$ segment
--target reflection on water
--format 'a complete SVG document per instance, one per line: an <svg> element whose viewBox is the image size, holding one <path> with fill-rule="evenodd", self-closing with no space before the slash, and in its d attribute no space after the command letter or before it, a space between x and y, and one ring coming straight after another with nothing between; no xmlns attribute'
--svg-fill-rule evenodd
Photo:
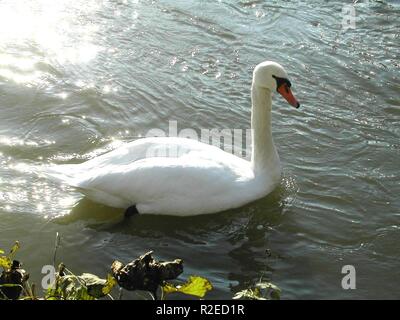
<svg viewBox="0 0 400 320"><path fill-rule="evenodd" d="M63 236L59 255L75 271L105 274L114 258L127 262L152 248L161 259L184 258L185 275L199 274L210 278L216 288L210 298L230 298L233 292L265 277L282 287L284 298L398 298L399 260L395 244L400 240L398 187L400 117L399 82L399 4L395 1L358 1L355 6L356 20L355 29L342 30L342 1L290 2L241 1L113 0L94 1L6 0L0 3L0 248L7 247L17 238L22 244L21 257L36 283L40 283L40 267L51 260L55 231ZM274 97L273 130L284 173L281 186L267 197L245 207L218 214L188 218L145 216L123 219L123 211L98 205L84 198L75 189L55 184L35 174L43 164L80 163L143 136L153 127L168 132L169 121L177 121L179 128L208 129L238 128L245 131L250 126L250 84L253 66L266 59L276 60L287 68L296 94L303 103L301 110L292 110L278 97ZM354 264L358 275L357 290L344 292L340 287L341 267L346 264Z"/></svg>

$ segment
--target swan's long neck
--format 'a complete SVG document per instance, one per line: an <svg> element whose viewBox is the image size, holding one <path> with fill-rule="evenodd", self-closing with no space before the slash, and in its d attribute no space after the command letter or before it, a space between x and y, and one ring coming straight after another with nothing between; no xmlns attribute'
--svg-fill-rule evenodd
<svg viewBox="0 0 400 320"><path fill-rule="evenodd" d="M271 92L267 89L261 88L253 84L251 92L252 100L252 112L251 116L252 136L252 144L253 144L251 161L253 169L256 173L273 170L278 166L279 168L279 160L273 141L271 123L271 104L272 106Z"/></svg>

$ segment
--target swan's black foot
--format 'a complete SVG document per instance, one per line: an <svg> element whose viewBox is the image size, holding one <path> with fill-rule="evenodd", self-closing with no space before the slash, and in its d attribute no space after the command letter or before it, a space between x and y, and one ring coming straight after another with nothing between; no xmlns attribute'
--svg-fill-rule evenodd
<svg viewBox="0 0 400 320"><path fill-rule="evenodd" d="M125 217L127 218L139 213L136 207L136 205L133 205L126 209L126 210L124 214Z"/></svg>

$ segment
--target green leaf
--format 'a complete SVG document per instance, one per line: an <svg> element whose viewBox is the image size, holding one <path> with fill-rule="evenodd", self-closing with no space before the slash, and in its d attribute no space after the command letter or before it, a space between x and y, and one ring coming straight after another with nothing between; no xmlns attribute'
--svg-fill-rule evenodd
<svg viewBox="0 0 400 320"><path fill-rule="evenodd" d="M197 276L190 276L188 280L185 284L181 285L177 285L166 283L162 286L163 293L166 294L178 292L202 298L206 295L205 294L213 288L211 284L207 279Z"/></svg>
<svg viewBox="0 0 400 320"><path fill-rule="evenodd" d="M267 300L267 299L261 296L260 291L258 288L255 288L254 290L250 288L251 289L245 289L238 292L237 292L233 298L233 299L238 300L238 299L249 300Z"/></svg>
<svg viewBox="0 0 400 320"><path fill-rule="evenodd" d="M103 288L102 289L102 293L105 295L109 294L113 288L117 283L116 279L110 274L107 275L107 280Z"/></svg>
<svg viewBox="0 0 400 320"><path fill-rule="evenodd" d="M88 273L83 273L82 275L78 277L85 285L87 289L87 294L88 294L93 297L98 298L102 297L106 294L103 293L103 289L106 284L106 280L102 279L95 275Z"/></svg>
<svg viewBox="0 0 400 320"><path fill-rule="evenodd" d="M117 282L113 276L109 274L108 273L107 280L99 278L98 276L89 273L85 273L78 277L85 285L87 289L87 294L95 298L99 298L103 297L111 292L112 289Z"/></svg>
<svg viewBox="0 0 400 320"><path fill-rule="evenodd" d="M241 291L237 292L233 297L233 299L241 299L245 296L245 292Z"/></svg>
<svg viewBox="0 0 400 320"><path fill-rule="evenodd" d="M13 257L20 247L20 245L18 241L15 241L15 243L11 249L9 254L8 256L11 261Z"/></svg>
<svg viewBox="0 0 400 320"><path fill-rule="evenodd" d="M7 283L5 284L0 284L0 287L23 287L19 284Z"/></svg>
<svg viewBox="0 0 400 320"><path fill-rule="evenodd" d="M7 270L11 268L12 264L12 261L6 256L0 256L0 267L2 267L2 268Z"/></svg>
<svg viewBox="0 0 400 320"><path fill-rule="evenodd" d="M67 276L59 277L58 282L59 289L63 298L69 300L75 300L74 297L76 294L75 284L74 281L76 277L69 275L65 275Z"/></svg>
<svg viewBox="0 0 400 320"><path fill-rule="evenodd" d="M0 256L0 267L1 267L6 270L8 270L11 268L12 264L13 257L15 253L20 247L19 243L20 242L16 241L13 247L12 247L8 256ZM4 254L4 250L0 250L0 254Z"/></svg>
<svg viewBox="0 0 400 320"><path fill-rule="evenodd" d="M94 300L103 297L108 294L116 283L116 281L112 275L108 275L107 280L99 278L98 276L88 273L84 273L80 276L70 275L58 276L54 284L46 290L46 299L51 299L58 300L56 299L75 300Z"/></svg>
<svg viewBox="0 0 400 320"><path fill-rule="evenodd" d="M269 282L261 282L256 284L256 288L258 288L264 290L264 297L270 298L271 299L278 300L280 299L281 289L277 286L276 285Z"/></svg>
<svg viewBox="0 0 400 320"><path fill-rule="evenodd" d="M233 299L238 299L259 300L279 300L281 291L280 288L273 284L269 282L260 282L255 285L255 287L242 290L238 292L234 295Z"/></svg>
<svg viewBox="0 0 400 320"><path fill-rule="evenodd" d="M88 288L83 286L79 288L78 288L75 295L74 300L95 300L95 297L93 295L89 294L88 289Z"/></svg>
<svg viewBox="0 0 400 320"><path fill-rule="evenodd" d="M259 282L261 283L257 283L256 286L257 287L261 289L268 289L275 290L280 292L281 291L280 288L273 284L269 282Z"/></svg>

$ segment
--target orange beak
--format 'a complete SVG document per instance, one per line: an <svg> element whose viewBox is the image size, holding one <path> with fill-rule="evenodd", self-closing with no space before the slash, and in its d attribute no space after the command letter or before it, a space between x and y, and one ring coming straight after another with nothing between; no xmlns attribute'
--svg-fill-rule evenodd
<svg viewBox="0 0 400 320"><path fill-rule="evenodd" d="M296 108L299 108L300 106L299 102L297 100L293 95L290 88L289 88L287 84L282 84L277 90L287 101L289 104Z"/></svg>

